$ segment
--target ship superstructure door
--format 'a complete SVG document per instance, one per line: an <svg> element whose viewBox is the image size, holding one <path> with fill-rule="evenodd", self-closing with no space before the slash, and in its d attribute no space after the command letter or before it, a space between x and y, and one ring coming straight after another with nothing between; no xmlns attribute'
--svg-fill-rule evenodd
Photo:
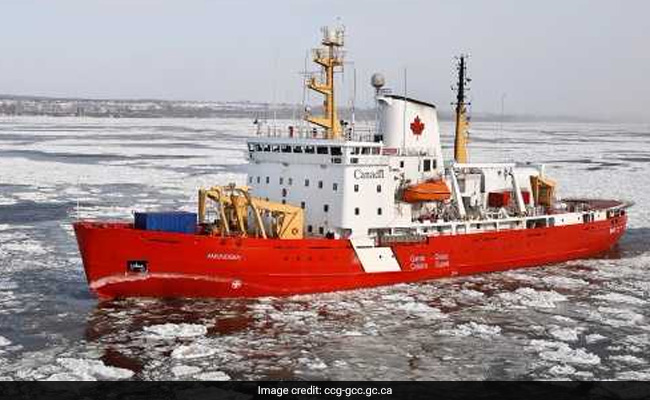
<svg viewBox="0 0 650 400"><path fill-rule="evenodd" d="M373 239L365 237L367 238L357 238L349 239L361 264L365 272L369 273L392 272L399 272L401 269L392 249L389 247L375 247L375 243Z"/></svg>

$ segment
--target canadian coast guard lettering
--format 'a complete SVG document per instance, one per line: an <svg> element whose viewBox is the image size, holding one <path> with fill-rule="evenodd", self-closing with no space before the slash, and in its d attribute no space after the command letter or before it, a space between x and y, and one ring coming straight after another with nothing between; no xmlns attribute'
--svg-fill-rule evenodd
<svg viewBox="0 0 650 400"><path fill-rule="evenodd" d="M383 179L384 177L384 172L383 170L371 171L364 171L360 169L358 169L354 171L354 178L357 179Z"/></svg>

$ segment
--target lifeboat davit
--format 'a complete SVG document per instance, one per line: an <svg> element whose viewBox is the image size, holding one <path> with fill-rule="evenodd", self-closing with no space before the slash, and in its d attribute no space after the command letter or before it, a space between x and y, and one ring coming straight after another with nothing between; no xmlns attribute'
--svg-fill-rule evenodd
<svg viewBox="0 0 650 400"><path fill-rule="evenodd" d="M402 197L403 201L410 203L426 202L431 201L441 201L448 200L451 196L451 192L447 184L442 180L431 180L409 186L404 189Z"/></svg>

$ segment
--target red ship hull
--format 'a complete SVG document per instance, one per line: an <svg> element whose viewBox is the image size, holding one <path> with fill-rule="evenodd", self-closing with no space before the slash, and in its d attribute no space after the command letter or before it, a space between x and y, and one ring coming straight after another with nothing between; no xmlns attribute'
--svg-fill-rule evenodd
<svg viewBox="0 0 650 400"><path fill-rule="evenodd" d="M593 256L610 249L625 232L627 216L623 214L606 220L573 225L430 237L424 242L391 244L402 271L371 273L365 272L349 240L339 239L312 239L290 240L246 238L228 238L139 230L126 223L79 222L74 224L87 278L92 290L100 297L211 297L222 298L276 296L345 290L534 266ZM132 272L126 267L134 260L142 260L146 265L146 272Z"/></svg>

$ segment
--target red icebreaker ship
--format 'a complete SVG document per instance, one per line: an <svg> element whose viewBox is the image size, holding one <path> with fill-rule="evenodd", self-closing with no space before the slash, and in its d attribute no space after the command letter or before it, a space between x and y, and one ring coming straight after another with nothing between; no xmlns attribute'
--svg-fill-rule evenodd
<svg viewBox="0 0 650 400"><path fill-rule="evenodd" d="M389 92L381 75L374 74L371 81L376 90L377 120L373 130L362 132L354 127L354 117L348 122L339 120L335 103L334 77L343 64L343 28L323 29L322 46L313 51L313 59L324 71L307 79L306 86L324 96L324 116L305 115L304 123L289 127L285 136L272 133L258 122L258 134L248 141L249 162L248 186L230 185L200 189L198 213L137 213L134 222L77 221L74 226L89 286L99 297L216 297L220 298L274 296L344 290L533 266L593 256L610 249L625 232L629 203L613 200L557 199L555 183L545 175L543 165L504 163L471 163L467 161L466 59L461 55L458 67L454 160L444 162L435 105Z"/></svg>

